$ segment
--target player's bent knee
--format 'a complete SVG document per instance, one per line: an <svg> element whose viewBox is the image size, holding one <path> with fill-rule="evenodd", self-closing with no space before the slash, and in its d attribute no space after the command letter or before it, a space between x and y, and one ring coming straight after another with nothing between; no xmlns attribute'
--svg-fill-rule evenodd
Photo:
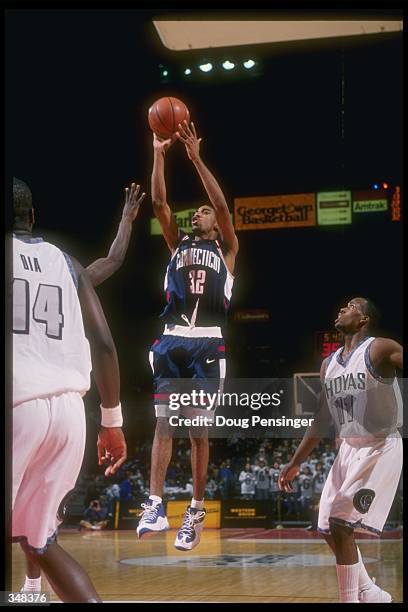
<svg viewBox="0 0 408 612"><path fill-rule="evenodd" d="M38 556L38 553L27 544L29 543L25 540L24 540L20 542L20 546L24 553L29 556L35 558Z"/></svg>
<svg viewBox="0 0 408 612"><path fill-rule="evenodd" d="M197 445L202 444L208 444L208 427L192 427L189 431L190 438L192 443Z"/></svg>
<svg viewBox="0 0 408 612"><path fill-rule="evenodd" d="M336 520L329 518L330 531L333 538L336 541L342 540L350 538L353 534L353 529L346 525L342 525L336 522Z"/></svg>

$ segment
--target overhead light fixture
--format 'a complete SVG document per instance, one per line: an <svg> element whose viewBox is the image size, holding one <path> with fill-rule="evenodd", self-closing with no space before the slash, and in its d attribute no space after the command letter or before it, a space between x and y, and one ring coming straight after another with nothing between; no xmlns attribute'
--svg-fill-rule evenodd
<svg viewBox="0 0 408 612"><path fill-rule="evenodd" d="M199 65L199 69L205 73L211 71L213 67L211 63L207 62L209 63Z"/></svg>
<svg viewBox="0 0 408 612"><path fill-rule="evenodd" d="M255 62L251 59L248 60L243 62L243 64L246 69L250 69L255 66Z"/></svg>
<svg viewBox="0 0 408 612"><path fill-rule="evenodd" d="M228 60L227 60L222 63L222 67L226 70L232 70L235 66L236 65Z"/></svg>
<svg viewBox="0 0 408 612"><path fill-rule="evenodd" d="M186 68L184 71L185 76L186 75L190 75L192 72L190 68Z"/></svg>

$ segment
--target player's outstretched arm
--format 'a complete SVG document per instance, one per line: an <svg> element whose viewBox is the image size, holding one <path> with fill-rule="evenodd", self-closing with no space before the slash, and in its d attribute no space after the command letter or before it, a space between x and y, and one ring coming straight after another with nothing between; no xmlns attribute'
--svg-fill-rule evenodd
<svg viewBox="0 0 408 612"><path fill-rule="evenodd" d="M319 401L319 410L315 415L314 421L307 429L302 440L291 461L285 466L280 474L278 484L281 491L293 492L292 482L300 470L300 466L319 443L327 431L331 423L331 418L323 388L322 389ZM320 374L321 382L323 387L328 362L326 358L322 363Z"/></svg>
<svg viewBox="0 0 408 612"><path fill-rule="evenodd" d="M97 286L111 276L120 268L124 261L128 247L132 230L133 222L136 218L139 211L140 205L147 194L143 193L139 196L140 186L132 183L130 188L125 188L125 202L117 234L111 246L107 257L98 259L89 265L86 269L93 286Z"/></svg>
<svg viewBox="0 0 408 612"><path fill-rule="evenodd" d="M215 211L217 223L221 232L225 246L232 255L236 256L239 246L235 231L228 206L221 188L216 179L202 160L199 149L202 138L197 138L197 136L194 124L191 121L191 128L185 120L183 124L179 124L176 134L178 139L185 145L188 156L193 163L200 177L212 205Z"/></svg>
<svg viewBox="0 0 408 612"><path fill-rule="evenodd" d="M178 227L175 218L167 201L166 186L164 172L164 163L165 155L168 149L174 141L174 139L163 140L158 138L156 134L153 134L153 141L154 157L151 181L153 211L161 226L163 235L170 250L173 254L180 241Z"/></svg>
<svg viewBox="0 0 408 612"><path fill-rule="evenodd" d="M114 474L125 461L127 454L126 442L121 427L123 420L116 415L120 411L120 377L118 359L115 345L100 302L86 271L73 257L72 259L78 278L78 295L81 306L85 332L91 346L92 367L95 380L103 407L105 411L102 418L102 424L106 418L106 426L102 426L98 438L98 453L99 465L107 465L104 475Z"/></svg>

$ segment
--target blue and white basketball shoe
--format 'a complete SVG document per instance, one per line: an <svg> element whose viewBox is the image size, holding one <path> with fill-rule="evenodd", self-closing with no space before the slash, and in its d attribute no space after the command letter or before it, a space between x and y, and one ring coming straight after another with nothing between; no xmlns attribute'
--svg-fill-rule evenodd
<svg viewBox="0 0 408 612"><path fill-rule="evenodd" d="M177 534L174 545L179 550L190 550L194 548L199 544L201 533L203 529L206 513L205 509L201 510L189 506L186 511L183 523Z"/></svg>
<svg viewBox="0 0 408 612"><path fill-rule="evenodd" d="M140 538L145 534L151 532L158 532L168 530L170 527L165 513L163 503L149 499L140 505L144 509L140 518L138 526L136 530L139 538Z"/></svg>

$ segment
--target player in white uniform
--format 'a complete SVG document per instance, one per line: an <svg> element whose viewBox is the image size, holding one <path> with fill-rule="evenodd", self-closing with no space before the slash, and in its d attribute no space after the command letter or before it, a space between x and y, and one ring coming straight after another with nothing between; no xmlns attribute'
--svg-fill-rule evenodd
<svg viewBox="0 0 408 612"><path fill-rule="evenodd" d="M87 266L86 271L93 286L96 287L113 275L123 264L128 247L132 231L133 223L138 214L140 206L145 197L146 193L142 193L139 197L140 187L133 182L129 188L125 188L125 202L123 207L122 214L117 233L111 245L108 253L106 257L99 258ZM41 592L41 570L39 565L35 559L31 556L26 556L26 573L25 582L21 590L24 592Z"/></svg>
<svg viewBox="0 0 408 612"><path fill-rule="evenodd" d="M336 556L340 601L348 603L388 603L392 601L390 594L375 585L366 572L359 550L354 541L354 529L361 528L377 534L381 533L395 495L402 468L402 440L398 430L402 423L402 401L394 369L403 367L403 352L401 344L387 338L375 338L369 334L376 322L377 312L372 303L365 298L354 298L340 310L334 326L344 335L345 344L322 363L321 374L323 388L320 409L312 425L307 431L292 460L283 470L280 480L281 489L290 491L292 481L299 470L299 465L322 438L331 420L334 424L341 442L338 454L330 471L321 496L318 526Z"/></svg>
<svg viewBox="0 0 408 612"><path fill-rule="evenodd" d="M105 475L114 474L126 459L126 443L121 429L120 380L116 350L99 301L85 271L78 263L51 244L31 235L34 218L31 192L24 182L13 179L14 224L13 243L13 454L12 531L13 541L19 541L27 557L35 567L37 563L45 573L54 590L63 602L101 602L85 570L56 543L58 527L63 520L63 500L74 487L82 464L85 442L85 418L82 397L90 387L91 353L93 371L101 399L102 423L98 438L99 465L107 465Z"/></svg>

